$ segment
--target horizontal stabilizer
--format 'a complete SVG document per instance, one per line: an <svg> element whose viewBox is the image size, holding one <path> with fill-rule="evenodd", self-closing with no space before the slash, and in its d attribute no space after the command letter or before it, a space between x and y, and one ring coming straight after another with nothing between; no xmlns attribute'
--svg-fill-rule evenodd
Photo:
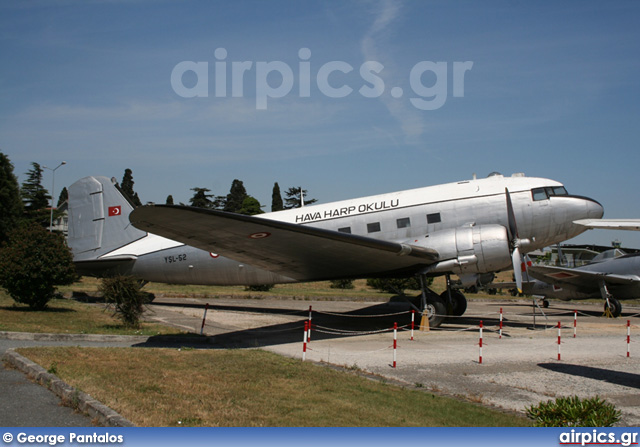
<svg viewBox="0 0 640 447"><path fill-rule="evenodd" d="M74 264L79 275L84 276L95 276L100 277L116 275L125 275L129 274L137 258L136 256L118 256L99 259L93 259L81 261L75 261Z"/></svg>

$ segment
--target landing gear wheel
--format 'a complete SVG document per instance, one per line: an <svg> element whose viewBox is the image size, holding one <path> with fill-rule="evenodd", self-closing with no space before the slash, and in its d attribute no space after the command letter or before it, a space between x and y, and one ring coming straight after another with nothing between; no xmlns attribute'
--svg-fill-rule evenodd
<svg viewBox="0 0 640 447"><path fill-rule="evenodd" d="M545 299L543 299L542 302L542 307L546 309L547 308L549 308L549 301Z"/></svg>
<svg viewBox="0 0 640 447"><path fill-rule="evenodd" d="M453 316L462 316L466 312L467 306L467 302L466 298L463 293L458 290L451 290L451 308L449 314ZM446 289L440 296L440 298L444 303L448 303L449 295Z"/></svg>
<svg viewBox="0 0 640 447"><path fill-rule="evenodd" d="M611 314L613 318L617 318L621 315L622 307L622 306L618 300L614 298L610 297L608 299L608 304L605 300L604 309L604 311L606 315L608 310Z"/></svg>
<svg viewBox="0 0 640 447"><path fill-rule="evenodd" d="M425 310L427 316L429 321L429 327L436 328L440 326L444 320L447 313L445 303L441 300L439 296L430 294L427 298L427 302Z"/></svg>

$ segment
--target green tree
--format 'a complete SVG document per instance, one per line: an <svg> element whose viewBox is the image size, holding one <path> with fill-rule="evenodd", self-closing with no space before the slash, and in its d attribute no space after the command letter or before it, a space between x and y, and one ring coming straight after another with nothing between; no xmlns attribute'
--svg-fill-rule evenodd
<svg viewBox="0 0 640 447"><path fill-rule="evenodd" d="M172 195L168 195L166 199L166 205L174 205L174 200Z"/></svg>
<svg viewBox="0 0 640 447"><path fill-rule="evenodd" d="M58 199L57 206L56 204L57 208L58 208L68 200L68 191L66 187L64 187L61 192Z"/></svg>
<svg viewBox="0 0 640 447"><path fill-rule="evenodd" d="M301 188L292 187L287 189L285 193L285 204L284 208L287 209L299 208L303 205L310 205L317 202L317 199L312 198L308 198L308 191ZM304 200L303 202L302 197Z"/></svg>
<svg viewBox="0 0 640 447"><path fill-rule="evenodd" d="M48 211L49 201L51 198L47 190L42 185L43 171L41 167L38 163L32 162L32 169L27 172L27 179L22 185L20 192L23 204L26 219L44 226L48 226L50 219L50 212Z"/></svg>
<svg viewBox="0 0 640 447"><path fill-rule="evenodd" d="M258 200L251 196L247 196L243 201L242 208L238 210L238 214L251 215L255 215L265 213L261 208L261 204Z"/></svg>
<svg viewBox="0 0 640 447"><path fill-rule="evenodd" d="M271 210L272 212L279 211L283 210L284 208L283 200L281 194L280 188L277 182L274 185L272 193L272 201Z"/></svg>
<svg viewBox="0 0 640 447"><path fill-rule="evenodd" d="M18 181L13 172L14 167L6 155L0 152L0 243L5 241L9 232L15 228L22 217L24 211Z"/></svg>
<svg viewBox="0 0 640 447"><path fill-rule="evenodd" d="M55 285L67 285L73 283L77 278L73 262L73 256L64 239L61 235L48 232L43 226L33 223L29 223L18 227L9 234L8 242L5 242L0 250L0 284L16 302L24 304L36 310L42 310L55 295Z"/></svg>
<svg viewBox="0 0 640 447"><path fill-rule="evenodd" d="M134 191L133 186L135 182L133 181L132 170L127 168L125 170L121 185L120 187L122 192L126 195L135 206L141 206L142 204L136 192Z"/></svg>
<svg viewBox="0 0 640 447"><path fill-rule="evenodd" d="M231 186L229 194L227 195L226 202L224 206L224 210L229 212L238 213L242 209L244 200L248 197L247 193L242 181L234 179Z"/></svg>
<svg viewBox="0 0 640 447"><path fill-rule="evenodd" d="M213 201L211 200L212 194L206 194L211 191L206 188L200 188L196 187L191 189L194 193L193 197L189 201L190 205L193 207L211 209L213 206Z"/></svg>

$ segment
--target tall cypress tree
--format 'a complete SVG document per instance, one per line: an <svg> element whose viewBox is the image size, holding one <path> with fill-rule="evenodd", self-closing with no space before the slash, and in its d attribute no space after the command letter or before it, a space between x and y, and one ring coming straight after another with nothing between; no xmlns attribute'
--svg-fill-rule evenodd
<svg viewBox="0 0 640 447"><path fill-rule="evenodd" d="M248 195L242 181L235 179L232 183L231 187L230 192L227 196L227 199L224 207L224 211L232 212L237 214L243 207L243 203L245 199Z"/></svg>
<svg viewBox="0 0 640 447"><path fill-rule="evenodd" d="M125 170L123 178L120 186L121 190L125 193L135 206L141 206L142 204L136 192L134 192L133 187L134 183L132 174L132 170L127 168Z"/></svg>
<svg viewBox="0 0 640 447"><path fill-rule="evenodd" d="M39 164L35 162L32 162L32 169L27 172L28 177L23 184L20 192L25 210L30 211L40 210L48 207L50 198L47 190L42 186L43 170Z"/></svg>
<svg viewBox="0 0 640 447"><path fill-rule="evenodd" d="M66 187L64 187L61 192L56 206L59 208L62 204L68 200L68 191Z"/></svg>
<svg viewBox="0 0 640 447"><path fill-rule="evenodd" d="M47 209L51 198L47 190L42 185L43 171L41 167L38 163L32 162L32 169L27 172L27 178L20 189L20 193L24 208L24 212L26 219L48 227L50 213Z"/></svg>
<svg viewBox="0 0 640 447"><path fill-rule="evenodd" d="M6 240L8 232L16 227L23 214L23 204L21 198L19 186L17 179L13 172L14 167L6 155L0 152L0 243Z"/></svg>
<svg viewBox="0 0 640 447"><path fill-rule="evenodd" d="M280 188L277 182L274 185L272 193L272 201L271 210L272 212L276 211L280 211L284 209L284 206L281 194Z"/></svg>

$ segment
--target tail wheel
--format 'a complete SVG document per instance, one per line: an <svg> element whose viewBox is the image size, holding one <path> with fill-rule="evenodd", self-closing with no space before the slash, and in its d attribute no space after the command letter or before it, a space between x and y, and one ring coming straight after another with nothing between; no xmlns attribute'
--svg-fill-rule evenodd
<svg viewBox="0 0 640 447"><path fill-rule="evenodd" d="M618 300L614 298L610 297L608 299L608 304L606 300L604 306L604 311L606 315L608 310L611 313L612 317L616 318L620 316L622 310L622 306Z"/></svg>

